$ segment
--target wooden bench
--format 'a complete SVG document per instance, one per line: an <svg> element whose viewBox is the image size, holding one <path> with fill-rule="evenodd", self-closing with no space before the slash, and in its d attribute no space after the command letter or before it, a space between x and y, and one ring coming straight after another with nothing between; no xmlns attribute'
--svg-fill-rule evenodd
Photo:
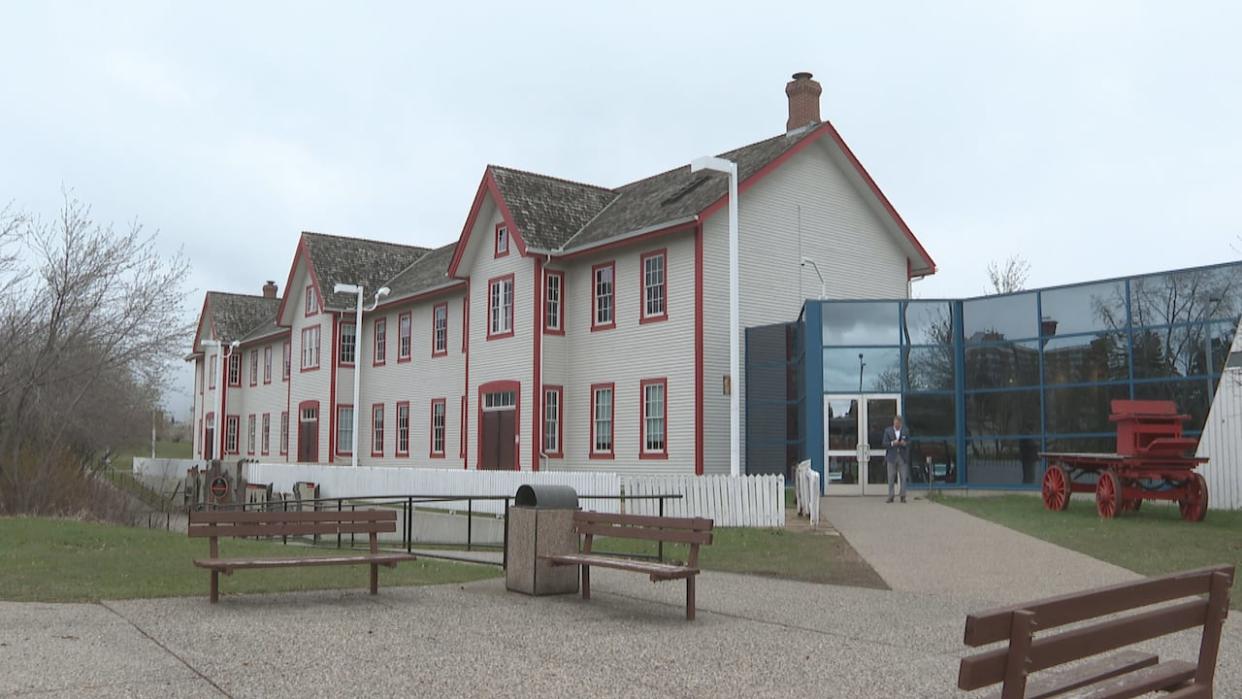
<svg viewBox="0 0 1242 699"><path fill-rule="evenodd" d="M544 555L538 556L555 566L578 565L581 570L581 591L583 599L590 599L590 567L595 566L648 574L652 582L680 579L686 579L686 619L695 619L695 578L700 572L698 565L699 545L711 545L713 520L701 518L681 518L645 516L579 511L574 513L574 530L583 536L582 550L578 554ZM689 555L685 565L633 559L614 554L592 553L594 536L602 536L651 541L689 544Z"/></svg>
<svg viewBox="0 0 1242 699"><path fill-rule="evenodd" d="M999 696L1003 699L1053 697L1070 692L1095 698L1115 699L1168 690L1178 699L1212 696L1213 681L1223 624L1228 612L1229 594L1234 575L1234 566L1215 566L1059 596L967 616L964 643L973 647L1007 640L1007 646L961 659L958 687L966 691L1003 683ZM1169 634L1202 626L1199 654L1196 663L1177 660L1161 662L1156 655L1131 650L1045 674L1028 682L1029 674L1087 658ZM1035 633L1108 615L1118 616L1035 639ZM1162 605L1126 615L1148 605Z"/></svg>
<svg viewBox="0 0 1242 699"><path fill-rule="evenodd" d="M403 553L380 553L378 549L378 533L396 532L397 511L388 509L368 510L351 511L282 512L278 511L193 511L189 513L188 533L189 537L209 537L209 558L193 560L194 566L210 570L210 601L215 604L219 598L219 574L231 575L234 570L247 569L334 565L370 565L370 593L378 594L378 566L395 567L397 563L415 560L415 556ZM369 534L369 553L357 555L308 556L272 558L220 558L218 539L222 537L277 537L306 535L364 534Z"/></svg>

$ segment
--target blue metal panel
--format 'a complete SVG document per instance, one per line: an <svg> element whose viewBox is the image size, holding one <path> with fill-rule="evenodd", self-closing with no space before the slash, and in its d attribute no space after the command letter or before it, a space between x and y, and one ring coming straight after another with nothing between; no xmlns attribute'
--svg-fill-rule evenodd
<svg viewBox="0 0 1242 699"><path fill-rule="evenodd" d="M805 452L812 462L812 467L820 476L821 494L823 494L827 479L824 460L825 435L823 429L823 347L822 302L807 303L804 309L804 378Z"/></svg>
<svg viewBox="0 0 1242 699"><path fill-rule="evenodd" d="M963 306L962 301L954 301L952 314L955 370L954 378L956 442L957 448L957 485L963 485L966 481L966 469L968 468L966 448L965 357Z"/></svg>
<svg viewBox="0 0 1242 699"><path fill-rule="evenodd" d="M1040 452L1048 451L1047 438L1046 382L1044 349L1045 344L1042 303L1043 294L1040 292L1036 294L1036 307L1039 332L1040 336L1038 362L1039 391L1040 405ZM1036 477L1036 482L1042 482L1043 471L1041 470ZM1046 460L1040 458L1042 469L1046 469Z"/></svg>

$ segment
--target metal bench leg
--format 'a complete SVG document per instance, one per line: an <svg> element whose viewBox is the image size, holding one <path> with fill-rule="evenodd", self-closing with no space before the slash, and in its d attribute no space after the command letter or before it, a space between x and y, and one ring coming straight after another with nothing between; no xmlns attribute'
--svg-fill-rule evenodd
<svg viewBox="0 0 1242 699"><path fill-rule="evenodd" d="M219 572L216 570L210 570L210 603L217 603L219 598Z"/></svg>
<svg viewBox="0 0 1242 699"><path fill-rule="evenodd" d="M590 572L589 574L590 567L586 565L581 566L581 579L582 597L585 601L590 599Z"/></svg>
<svg viewBox="0 0 1242 699"><path fill-rule="evenodd" d="M695 609L696 605L695 598L695 576L691 575L686 578L686 617L689 622L695 620Z"/></svg>
<svg viewBox="0 0 1242 699"><path fill-rule="evenodd" d="M378 595L378 564L372 563L370 566L370 594L374 595Z"/></svg>

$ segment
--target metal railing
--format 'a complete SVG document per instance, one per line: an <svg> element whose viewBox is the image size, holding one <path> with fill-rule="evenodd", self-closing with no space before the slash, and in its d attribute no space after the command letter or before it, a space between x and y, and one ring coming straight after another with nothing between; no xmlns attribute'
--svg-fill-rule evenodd
<svg viewBox="0 0 1242 699"><path fill-rule="evenodd" d="M298 499L284 499L250 503L200 504L191 507L216 510L269 511L290 512L290 504L298 511L343 511L347 508L355 512L360 505L366 507L400 507L402 511L401 534L401 547L409 554L414 548L414 521L418 504L434 502L466 502L466 551L470 552L477 548L495 548L495 544L475 544L473 540L474 501L504 501L502 555L500 566L507 568L509 509L515 495L407 495L329 497ZM665 500L682 499L682 494L656 494L652 495L578 495L578 501L617 500L622 501L657 500L659 517L665 514ZM424 551L419 556L475 563L496 563L478 558L436 553L432 554ZM660 541L655 559L664 561L664 542ZM344 544L343 534L336 534L336 548L342 548ZM356 546L355 534L349 533L349 547ZM425 546L441 546L445 543L421 542ZM653 558L642 554L626 554L638 558ZM288 535L282 535L282 544L288 544ZM314 535L313 541L319 544L319 535Z"/></svg>

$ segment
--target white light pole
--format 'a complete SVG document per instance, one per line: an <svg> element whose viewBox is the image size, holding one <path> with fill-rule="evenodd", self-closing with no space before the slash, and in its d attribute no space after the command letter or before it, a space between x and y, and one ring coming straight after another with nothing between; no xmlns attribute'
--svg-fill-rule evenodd
<svg viewBox="0 0 1242 699"><path fill-rule="evenodd" d="M816 262L808 257L803 256L801 259L801 265L804 266L810 265L816 273L820 283L820 292L819 299L824 300L826 295L824 279Z"/></svg>
<svg viewBox="0 0 1242 699"><path fill-rule="evenodd" d="M729 377L730 399L730 474L735 477L740 475L740 398L737 384L740 372L739 343L740 327L739 308L738 172L736 163L722 158L708 156L692 160L691 173L705 169L726 173L729 177L729 200L728 209L729 231L729 298L730 332L730 370Z"/></svg>
<svg viewBox="0 0 1242 699"><path fill-rule="evenodd" d="M363 331L362 321L363 309L363 285L336 283L334 287L334 293L351 293L356 294L356 309L353 388L351 461L351 467L357 468L358 464L358 436L361 360L361 355ZM376 291L373 305L366 312L373 311L378 305L380 298L388 295L391 290L387 287L382 287Z"/></svg>

